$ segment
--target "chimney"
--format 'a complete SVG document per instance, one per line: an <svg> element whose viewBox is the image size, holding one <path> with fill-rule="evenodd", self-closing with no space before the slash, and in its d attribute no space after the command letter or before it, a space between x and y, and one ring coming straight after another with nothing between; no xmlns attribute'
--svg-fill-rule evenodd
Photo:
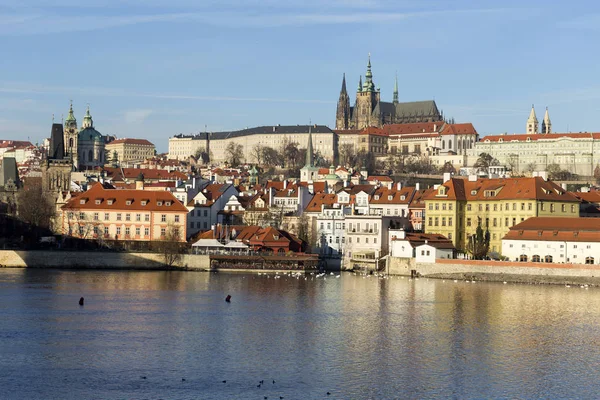
<svg viewBox="0 0 600 400"><path fill-rule="evenodd" d="M402 184L403 183L399 182L397 184L397 189L399 192L402 188Z"/></svg>
<svg viewBox="0 0 600 400"><path fill-rule="evenodd" d="M406 231L405 233L404 229L401 229L398 235L398 239L404 240L406 237Z"/></svg>
<svg viewBox="0 0 600 400"><path fill-rule="evenodd" d="M288 182L286 178L283 182L283 189L287 189Z"/></svg>
<svg viewBox="0 0 600 400"><path fill-rule="evenodd" d="M437 124L434 124L433 127L433 131L436 132L437 132Z"/></svg>
<svg viewBox="0 0 600 400"><path fill-rule="evenodd" d="M567 189L567 184L565 183L561 183L561 185L562 189L566 191Z"/></svg>
<svg viewBox="0 0 600 400"><path fill-rule="evenodd" d="M443 183L445 183L451 179L451 173L447 172L446 171L443 175Z"/></svg>
<svg viewBox="0 0 600 400"><path fill-rule="evenodd" d="M417 182L415 185L416 192L417 191L421 190L420 189L420 183Z"/></svg>
<svg viewBox="0 0 600 400"><path fill-rule="evenodd" d="M477 181L477 175L472 174L468 176L468 180L469 182L473 182Z"/></svg>

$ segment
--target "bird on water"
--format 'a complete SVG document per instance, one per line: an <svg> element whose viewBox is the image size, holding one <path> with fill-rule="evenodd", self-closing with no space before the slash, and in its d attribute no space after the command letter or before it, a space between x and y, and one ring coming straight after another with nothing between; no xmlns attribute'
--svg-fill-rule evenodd
<svg viewBox="0 0 600 400"><path fill-rule="evenodd" d="M79 300L79 305L82 306L84 305L84 297L81 297Z"/></svg>
<svg viewBox="0 0 600 400"><path fill-rule="evenodd" d="M227 295L226 299L224 300L229 303L231 302L231 295Z"/></svg>

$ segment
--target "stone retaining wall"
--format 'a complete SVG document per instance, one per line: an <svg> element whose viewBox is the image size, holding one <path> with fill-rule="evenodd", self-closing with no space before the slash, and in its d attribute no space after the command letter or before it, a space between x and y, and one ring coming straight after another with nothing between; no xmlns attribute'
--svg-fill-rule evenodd
<svg viewBox="0 0 600 400"><path fill-rule="evenodd" d="M27 268L63 268L72 269L76 268L105 269L168 269L161 254L155 253L99 252L57 251L22 251L0 250L0 267ZM210 266L209 256L203 255L187 255L182 255L181 261L175 264L174 267L196 270L208 270Z"/></svg>
<svg viewBox="0 0 600 400"><path fill-rule="evenodd" d="M395 275L411 275L411 270L415 270L422 276L441 276L462 275L467 276L475 274L495 274L499 275L547 277L575 277L596 278L600 277L600 265L572 264L534 263L528 262L508 262L481 260L469 260L439 259L434 263L417 263L414 259L390 257L388 273Z"/></svg>

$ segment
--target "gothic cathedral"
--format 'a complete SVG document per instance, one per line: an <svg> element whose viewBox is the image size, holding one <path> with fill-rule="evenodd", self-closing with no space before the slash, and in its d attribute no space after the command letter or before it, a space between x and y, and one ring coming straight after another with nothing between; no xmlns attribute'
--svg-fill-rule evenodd
<svg viewBox="0 0 600 400"><path fill-rule="evenodd" d="M355 129L361 129L371 126L379 127L388 124L430 122L443 121L443 116L438 109L434 100L401 103L398 99L398 82L396 77L392 103L380 101L380 88L375 86L371 69L370 54L364 84L360 76L354 107L350 107L350 98L346 89L345 73L343 77L342 86L337 106L336 119L336 129L340 130Z"/></svg>

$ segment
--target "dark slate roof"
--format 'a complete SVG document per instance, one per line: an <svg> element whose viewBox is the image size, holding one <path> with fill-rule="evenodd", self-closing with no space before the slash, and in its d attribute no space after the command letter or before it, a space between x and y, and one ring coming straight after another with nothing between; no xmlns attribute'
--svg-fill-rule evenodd
<svg viewBox="0 0 600 400"><path fill-rule="evenodd" d="M429 100L425 101L408 102L400 103L396 104L396 116L407 116L430 115L438 115L440 114L436 104L434 100ZM393 103L387 103L390 104L393 106Z"/></svg>
<svg viewBox="0 0 600 400"><path fill-rule="evenodd" d="M273 134L292 134L299 133L304 134L309 132L309 125L277 125L275 126L263 126L251 128L235 131L215 132L210 133L210 139L216 140L254 135ZM311 125L311 132L316 134L323 133L334 133L331 129L323 125ZM176 137L187 138L191 137L194 140L206 140L206 133L202 133L197 135L176 135Z"/></svg>
<svg viewBox="0 0 600 400"><path fill-rule="evenodd" d="M19 185L19 180L17 164L15 159L10 157L4 157L2 162L0 165L0 187L2 187L11 179L15 184Z"/></svg>
<svg viewBox="0 0 600 400"><path fill-rule="evenodd" d="M64 140L63 133L64 135L63 125L58 123L53 123L51 132L51 136L49 154L49 159L62 159L65 157L64 150Z"/></svg>

